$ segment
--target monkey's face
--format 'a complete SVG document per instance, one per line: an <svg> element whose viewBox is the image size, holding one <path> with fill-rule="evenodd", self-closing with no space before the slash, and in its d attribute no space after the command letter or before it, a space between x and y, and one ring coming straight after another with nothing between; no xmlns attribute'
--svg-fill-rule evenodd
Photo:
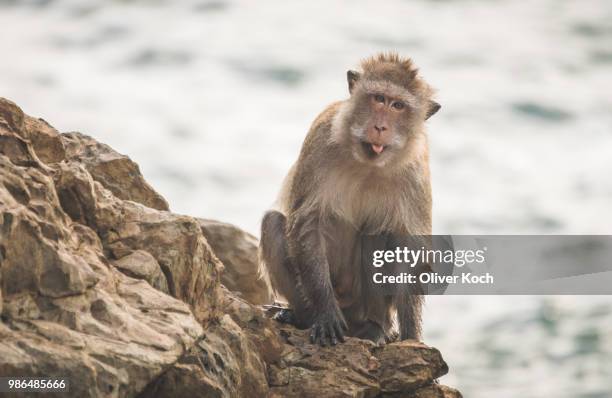
<svg viewBox="0 0 612 398"><path fill-rule="evenodd" d="M423 130L423 123L440 109L440 105L431 99L431 90L427 84L416 77L417 70L413 68L410 60L401 60L396 56L382 56L366 60L362 64L364 73L348 70L347 79L351 96L344 111L340 112L339 118L347 128L351 143L353 156L359 161L381 167L395 160L403 159L415 143L415 139ZM341 130L347 134L345 127Z"/></svg>
<svg viewBox="0 0 612 398"><path fill-rule="evenodd" d="M353 96L354 105L352 122L349 127L353 148L353 154L358 160L380 166L385 165L405 149L414 126L420 115L412 104L408 103L405 99L394 97L384 92L362 92Z"/></svg>

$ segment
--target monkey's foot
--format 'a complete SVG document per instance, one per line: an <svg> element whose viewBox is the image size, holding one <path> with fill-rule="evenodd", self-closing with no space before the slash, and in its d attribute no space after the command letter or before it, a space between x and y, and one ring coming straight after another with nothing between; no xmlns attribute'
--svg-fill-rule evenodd
<svg viewBox="0 0 612 398"><path fill-rule="evenodd" d="M337 307L318 316L311 327L310 340L311 344L318 344L325 347L328 343L332 346L345 341L344 335L348 329L346 322L346 321Z"/></svg>
<svg viewBox="0 0 612 398"><path fill-rule="evenodd" d="M391 331L390 333L385 336L385 343L387 344L392 343L398 341L400 337L399 332L395 331Z"/></svg>

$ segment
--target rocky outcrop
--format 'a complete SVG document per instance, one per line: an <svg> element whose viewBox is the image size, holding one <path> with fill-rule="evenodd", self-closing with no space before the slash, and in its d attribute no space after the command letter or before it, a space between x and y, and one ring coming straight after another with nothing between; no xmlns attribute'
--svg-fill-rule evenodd
<svg viewBox="0 0 612 398"><path fill-rule="evenodd" d="M257 253L258 241L254 236L230 224L213 220L199 219L203 234L218 257L225 266L221 279L224 286L231 290L240 294L244 299L253 304L268 304L273 301L272 292L258 272Z"/></svg>
<svg viewBox="0 0 612 398"><path fill-rule="evenodd" d="M459 392L433 382L448 371L438 351L419 342L405 341L381 347L351 337L343 346L320 348L307 343L306 332L275 323L256 305L272 299L265 283L257 277L256 239L231 225L169 213L167 202L146 183L135 162L87 136L77 133L61 134L44 121L27 116L14 103L0 99L0 376L63 376L71 380L68 396L81 397L308 397L459 397Z"/></svg>
<svg viewBox="0 0 612 398"><path fill-rule="evenodd" d="M197 321L188 305L151 287L147 282L127 277L111 265L96 232L83 224L74 222L62 208L54 178L60 176L55 169L44 164L36 154L28 137L28 126L36 124L20 113L16 107L3 101L0 105L0 244L0 267L2 299L2 321L0 325L0 376L35 376L68 375L72 381L71 396L132 396L144 389L147 383L181 358L188 347L193 346L203 333L202 325ZM44 155L48 159L54 155L51 150Z"/></svg>
<svg viewBox="0 0 612 398"><path fill-rule="evenodd" d="M118 153L108 146L98 142L87 136L79 133L68 133L61 136L65 149L66 159L70 161L75 161L84 166L94 179L98 181L118 198L137 202L154 209L163 210L169 210L169 206L165 199L154 190L144 179L137 164L126 156Z"/></svg>

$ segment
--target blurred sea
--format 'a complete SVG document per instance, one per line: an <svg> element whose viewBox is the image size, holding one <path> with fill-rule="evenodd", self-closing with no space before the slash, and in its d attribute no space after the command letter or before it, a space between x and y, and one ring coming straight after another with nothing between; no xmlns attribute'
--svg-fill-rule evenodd
<svg viewBox="0 0 612 398"><path fill-rule="evenodd" d="M0 0L0 95L12 99L28 113L45 118L62 131L78 130L91 135L138 161L147 180L168 199L174 212L230 221L256 234L260 217L274 199L281 180L296 156L308 126L325 104L348 96L344 72L364 57L382 50L396 50L413 58L427 80L439 90L438 99L444 108L429 121L434 195L434 233L443 234L612 234L612 2L604 0L465 0L311 1L307 2L194 0L170 1ZM461 389L466 397L513 397L602 398L612 396L612 297L481 297L429 297L425 315L425 341L440 348L452 370L441 381Z"/></svg>

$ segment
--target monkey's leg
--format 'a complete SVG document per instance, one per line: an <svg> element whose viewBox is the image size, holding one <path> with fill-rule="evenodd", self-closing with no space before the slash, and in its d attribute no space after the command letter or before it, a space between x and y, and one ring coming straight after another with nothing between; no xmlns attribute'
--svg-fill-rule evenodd
<svg viewBox="0 0 612 398"><path fill-rule="evenodd" d="M426 270L429 266L428 264L418 264L412 267L405 264L394 264L394 273L398 274L405 272L416 276L416 283L398 284L395 296L395 305L397 309L397 313L399 326L399 334L400 340L411 339L421 340L421 318L423 299L423 289L419 282L419 275ZM431 247L422 236L400 236L394 235L390 237L388 249L393 250L397 247L407 247L413 250Z"/></svg>
<svg viewBox="0 0 612 398"><path fill-rule="evenodd" d="M411 339L420 340L421 336L421 311L423 299L422 295L411 293L413 292L402 291L398 296L396 306L397 306L400 340Z"/></svg>
<svg viewBox="0 0 612 398"><path fill-rule="evenodd" d="M298 281L304 293L308 293L307 300L310 313L306 313L308 323L312 325L310 338L312 343L318 343L324 346L328 343L335 345L339 341L344 341L344 334L347 329L347 325L337 300L331 280L330 265L327 259L323 237L319 221L319 210L308 209L294 213L290 222L290 227L288 231L288 241L289 257L295 260L295 265L298 270Z"/></svg>
<svg viewBox="0 0 612 398"><path fill-rule="evenodd" d="M290 308L280 310L274 315L274 319L284 323L289 323L302 328L310 326L303 320L304 316L299 316L307 311L307 302L300 288L299 275L292 265L288 257L287 241L286 236L286 217L281 213L277 211L267 211L262 221L260 246L262 259L265 264L272 286L277 295L281 295L288 301Z"/></svg>
<svg viewBox="0 0 612 398"><path fill-rule="evenodd" d="M375 274L380 272L385 273L385 268L377 268L373 266L373 253L386 249L388 238L386 234L370 235L363 234L360 238L361 251L360 260L360 279L361 301L360 305L362 309L364 318L360 322L356 324L351 335L364 339L370 340L377 344L384 343L392 329L391 309L393 305L393 301L382 287L378 286L372 281Z"/></svg>

